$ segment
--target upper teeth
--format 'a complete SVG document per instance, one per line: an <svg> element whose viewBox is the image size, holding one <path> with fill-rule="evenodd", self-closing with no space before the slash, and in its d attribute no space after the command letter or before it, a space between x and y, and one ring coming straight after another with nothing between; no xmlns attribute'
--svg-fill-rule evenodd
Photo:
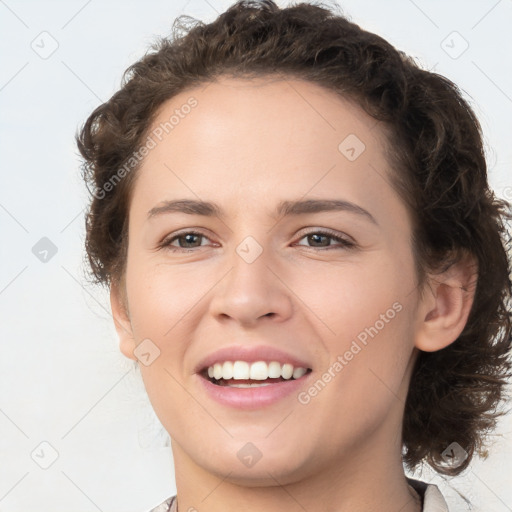
<svg viewBox="0 0 512 512"><path fill-rule="evenodd" d="M251 363L244 361L227 361L223 363L217 363L212 366L208 367L208 376L217 380L222 379L230 379L241 380L245 379L260 380L264 380L268 378L277 378L281 377L285 379L289 379L293 377L295 379L302 377L307 372L307 368L299 367L294 368L292 364L287 363L282 365L278 362L273 361L267 364L264 360Z"/></svg>

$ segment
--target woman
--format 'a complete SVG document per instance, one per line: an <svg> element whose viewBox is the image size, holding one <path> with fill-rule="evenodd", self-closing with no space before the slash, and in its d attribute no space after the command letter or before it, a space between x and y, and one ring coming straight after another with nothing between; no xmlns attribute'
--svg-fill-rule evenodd
<svg viewBox="0 0 512 512"><path fill-rule="evenodd" d="M113 314L122 353L138 363L151 404L171 438L177 493L152 511L374 511L429 512L449 509L437 486L405 477L405 472L425 462L441 474L458 475L482 449L484 434L495 426L506 380L510 376L511 316L506 307L512 291L504 242L508 203L495 198L488 185L479 122L453 83L421 68L387 42L324 7L305 3L282 9L271 1L240 1L208 25L200 23L180 35L181 26L128 69L120 91L91 114L76 140L85 162L84 178L93 191L88 213L86 247L93 279L109 287Z"/></svg>

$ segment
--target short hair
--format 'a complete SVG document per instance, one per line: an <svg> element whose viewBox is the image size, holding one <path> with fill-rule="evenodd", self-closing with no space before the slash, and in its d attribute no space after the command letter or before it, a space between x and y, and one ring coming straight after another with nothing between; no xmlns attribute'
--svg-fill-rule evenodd
<svg viewBox="0 0 512 512"><path fill-rule="evenodd" d="M158 38L142 58L125 70L119 91L92 112L75 138L84 161L81 173L91 193L86 218L86 250L92 282L109 286L121 283L125 272L128 241L128 211L140 161L114 186L111 178L126 164L141 145L163 103L188 88L214 81L220 76L296 78L318 84L361 107L383 127L386 133L385 152L391 171L391 183L407 206L413 225L412 247L419 285L424 285L427 274L445 270L468 254L477 261L478 275L474 301L465 327L455 342L435 352L421 351L415 363L406 400L402 430L403 462L411 471L423 460L440 473L455 476L468 466L475 452L485 458L484 436L496 428L497 418L505 413L499 410L511 368L510 262L507 256L507 222L511 219L510 203L496 197L488 185L480 122L456 85L445 77L420 68L413 59L376 34L369 32L323 4L302 3L280 9L272 0L240 0L207 25L184 14L175 20L170 38ZM467 457L457 468L446 464L443 451L455 441L467 452Z"/></svg>

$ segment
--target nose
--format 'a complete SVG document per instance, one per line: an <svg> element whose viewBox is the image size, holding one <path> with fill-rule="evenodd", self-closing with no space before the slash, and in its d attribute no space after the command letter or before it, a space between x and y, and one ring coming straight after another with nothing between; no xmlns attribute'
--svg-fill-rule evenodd
<svg viewBox="0 0 512 512"><path fill-rule="evenodd" d="M290 318L293 308L291 292L277 270L264 250L254 261L249 262L235 252L231 261L232 265L227 274L214 289L214 296L210 302L211 313L220 321L225 322L230 320L246 327L252 327L266 319L282 322Z"/></svg>

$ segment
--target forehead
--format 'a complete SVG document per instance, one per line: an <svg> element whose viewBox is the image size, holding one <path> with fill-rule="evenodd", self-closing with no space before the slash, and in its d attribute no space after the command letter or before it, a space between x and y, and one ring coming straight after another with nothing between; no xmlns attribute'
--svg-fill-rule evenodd
<svg viewBox="0 0 512 512"><path fill-rule="evenodd" d="M383 201L386 194L393 194L386 180L387 163L384 152L386 140L382 126L353 102L322 86L302 80L274 77L253 79L222 77L216 81L203 84L183 91L166 102L159 108L149 132L153 142L152 147L142 163L134 193L132 207L146 212L159 201L179 197L210 199L233 206L233 214L250 206L261 211L271 211L277 202L284 199L298 199L306 195L343 196L365 203Z"/></svg>
<svg viewBox="0 0 512 512"><path fill-rule="evenodd" d="M229 133L234 141L246 135L253 135L244 140L244 147L250 147L251 141L260 142L265 134L272 134L268 141L293 143L294 137L300 142L303 135L310 137L313 132L326 139L326 143L334 142L346 132L365 135L367 130L372 132L377 122L369 116L351 99L318 84L300 79L279 77L238 78L223 76L212 82L208 82L181 92L165 102L159 109L152 128L165 127L174 113L179 114L179 120L175 115L173 125L166 130L166 134L186 131L187 125L193 124L194 134L204 143L210 143L214 146L218 136L224 136L228 130L236 125L237 131ZM275 140L274 135L279 129L286 130L281 132L282 139ZM189 117L194 121L185 122ZM189 106L193 101L194 107Z"/></svg>

